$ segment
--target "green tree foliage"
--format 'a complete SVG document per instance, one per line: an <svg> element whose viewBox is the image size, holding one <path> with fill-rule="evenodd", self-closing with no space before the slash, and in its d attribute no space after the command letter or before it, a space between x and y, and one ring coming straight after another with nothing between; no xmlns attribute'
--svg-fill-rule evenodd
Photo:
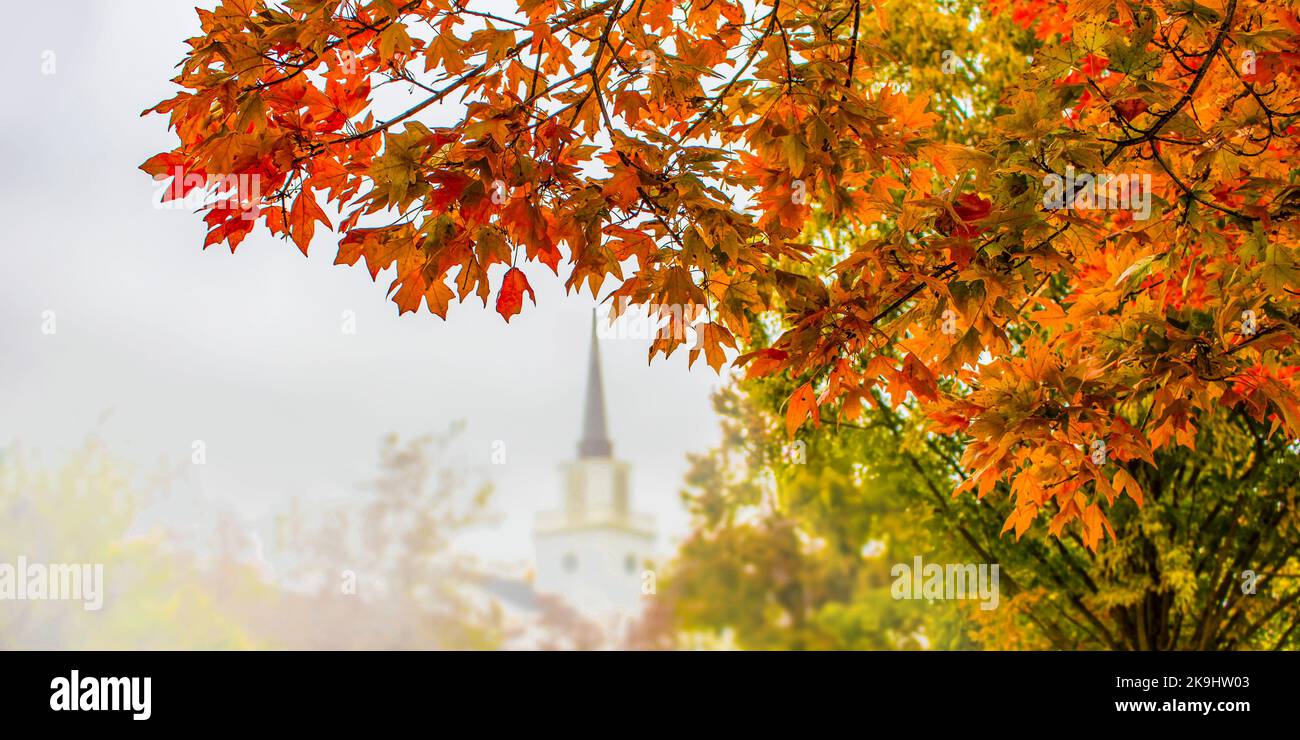
<svg viewBox="0 0 1300 740"><path fill-rule="evenodd" d="M1181 448L1156 454L1156 467L1137 469L1147 500L1118 502L1112 521L1116 541L1095 554L1077 536L1049 537L1044 525L1018 541L1002 530L1010 505L1004 497L951 497L954 482L960 482L960 439L929 433L907 406L898 413L879 403L855 423L825 422L819 429L803 429L793 445L786 440L781 404L791 391L789 380L764 378L723 390L716 399L725 434L719 448L694 460L685 495L696 525L672 567L666 591L679 631L726 635L741 647L813 649L937 647L1019 649L1294 649L1300 645L1300 523L1295 514L1300 452L1245 415L1225 412L1201 429L1194 451ZM891 567L920 555L926 562L999 564L1001 597L998 608L982 611L975 602L895 600L890 593Z"/></svg>

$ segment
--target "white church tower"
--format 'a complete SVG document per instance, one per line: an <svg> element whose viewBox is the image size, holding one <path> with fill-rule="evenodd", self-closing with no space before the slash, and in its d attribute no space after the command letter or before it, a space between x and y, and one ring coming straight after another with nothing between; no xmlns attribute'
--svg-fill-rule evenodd
<svg viewBox="0 0 1300 740"><path fill-rule="evenodd" d="M605 404L596 333L596 318L593 311L589 362L581 440L578 444L577 459L562 466L562 509L540 513L535 523L536 571L535 589L542 593L557 595L582 614L603 620L636 616L641 612L643 576L649 564L655 537L653 518L633 512L629 486L629 464L614 458L606 424Z"/></svg>

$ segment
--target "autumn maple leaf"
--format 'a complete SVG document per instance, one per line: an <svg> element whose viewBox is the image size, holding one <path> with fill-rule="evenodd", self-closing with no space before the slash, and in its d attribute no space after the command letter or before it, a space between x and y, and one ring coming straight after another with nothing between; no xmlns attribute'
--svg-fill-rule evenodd
<svg viewBox="0 0 1300 740"><path fill-rule="evenodd" d="M953 210L959 219L953 230L954 235L966 238L970 238L982 232L985 229L976 223L985 218L992 212L992 201L971 193L967 193L959 196L953 206Z"/></svg>
<svg viewBox="0 0 1300 740"><path fill-rule="evenodd" d="M509 322L510 318L522 310L524 291L536 303L535 294L523 272L519 269L512 267L506 273L496 301L496 310Z"/></svg>

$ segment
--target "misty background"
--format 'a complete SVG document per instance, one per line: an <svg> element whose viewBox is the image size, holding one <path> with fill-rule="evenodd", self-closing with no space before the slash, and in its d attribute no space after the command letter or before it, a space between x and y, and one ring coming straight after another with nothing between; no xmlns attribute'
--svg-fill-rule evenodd
<svg viewBox="0 0 1300 740"><path fill-rule="evenodd" d="M296 497L305 508L348 499L374 472L381 440L392 432L408 438L466 421L452 463L483 471L495 486L491 508L501 519L462 535L463 547L489 561L527 561L533 513L558 505L561 462L575 456L593 300L589 294L564 296L563 281L538 264L525 267L538 297L508 324L476 299L452 305L447 323L426 312L401 316L385 294L392 270L372 282L364 267L333 266L337 235L319 230L308 257L258 227L232 255L223 244L201 250L206 227L192 211L156 208L158 188L137 165L175 144L165 116L139 114L178 89L168 81L199 25L192 3L172 0L88 1L37 4L24 9L0 55L8 90L0 114L0 202L4 217L0 237L0 448L16 444L53 464L92 434L140 474L162 466L183 471L182 500L166 510L178 520L226 507L251 520L266 520ZM647 365L647 339L623 338L600 343L614 454L632 464L632 506L655 516L663 555L688 528L678 496L688 451L704 451L719 438L708 396L722 381L702 362L688 372L685 351ZM493 444L504 442L505 465L492 465ZM205 465L190 463L195 441L203 442ZM432 126L444 122L435 110L420 119ZM349 311L355 316L355 334L343 332ZM42 73L52 51L54 74Z"/></svg>

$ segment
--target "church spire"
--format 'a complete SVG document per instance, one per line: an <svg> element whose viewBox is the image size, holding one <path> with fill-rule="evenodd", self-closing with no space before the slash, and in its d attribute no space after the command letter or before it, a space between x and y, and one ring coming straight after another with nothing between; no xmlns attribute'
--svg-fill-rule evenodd
<svg viewBox="0 0 1300 740"><path fill-rule="evenodd" d="M578 445L578 458L610 457L612 453L612 445L607 433L603 388L597 341L596 312L593 308L591 326L591 340L584 410L582 436Z"/></svg>

